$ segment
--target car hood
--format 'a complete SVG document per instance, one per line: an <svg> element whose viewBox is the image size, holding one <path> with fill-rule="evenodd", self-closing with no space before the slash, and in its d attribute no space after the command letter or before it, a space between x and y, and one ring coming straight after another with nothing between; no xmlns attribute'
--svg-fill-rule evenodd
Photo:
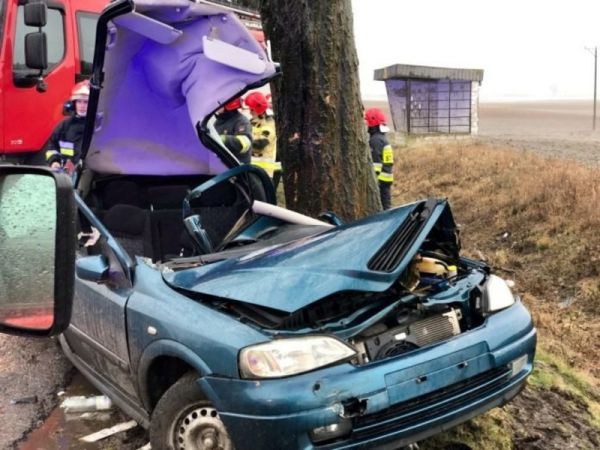
<svg viewBox="0 0 600 450"><path fill-rule="evenodd" d="M220 143L219 139L203 138L204 144L199 138L198 129L215 110L253 85L262 83L276 74L276 65L269 60L263 48L228 8L199 1L195 3L185 0L120 0L109 5L101 15L98 25L88 120L83 148L86 167L103 174L170 175L219 173L236 164L236 160Z"/></svg>
<svg viewBox="0 0 600 450"><path fill-rule="evenodd" d="M448 205L445 200L432 200L408 205L387 211L350 224L338 227L318 235L263 249L244 256L174 273L166 273L162 276L170 286L184 292L249 303L287 312L293 312L323 298L339 292L349 291L380 292L389 289L406 268L431 230L443 214L447 229L455 227ZM388 257L397 257L395 263L384 265Z"/></svg>

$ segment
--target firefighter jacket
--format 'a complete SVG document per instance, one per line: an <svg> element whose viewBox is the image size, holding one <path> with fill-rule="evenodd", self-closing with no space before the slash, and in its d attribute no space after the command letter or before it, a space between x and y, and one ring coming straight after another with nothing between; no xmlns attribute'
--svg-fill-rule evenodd
<svg viewBox="0 0 600 450"><path fill-rule="evenodd" d="M252 148L252 156L268 159L275 161L276 153L276 137L274 119L264 116L260 116L251 120L253 137Z"/></svg>
<svg viewBox="0 0 600 450"><path fill-rule="evenodd" d="M263 116L250 120L253 127L252 160L252 164L262 168L273 178L276 172L281 173L281 163L277 160L276 143L276 133L274 120L270 117Z"/></svg>
<svg viewBox="0 0 600 450"><path fill-rule="evenodd" d="M240 162L248 164L251 162L252 128L249 119L237 110L227 111L217 115L215 125L215 129L219 134L223 143L234 155Z"/></svg>
<svg viewBox="0 0 600 450"><path fill-rule="evenodd" d="M374 170L378 180L384 183L393 183L393 150L384 133L381 132L379 126L375 127L370 127L369 132L370 136L369 143L371 150Z"/></svg>
<svg viewBox="0 0 600 450"><path fill-rule="evenodd" d="M83 138L85 122L86 118L76 115L62 121L54 130L46 146L46 160L49 166L57 161L63 165L69 159L75 166L79 161L81 154L81 149Z"/></svg>

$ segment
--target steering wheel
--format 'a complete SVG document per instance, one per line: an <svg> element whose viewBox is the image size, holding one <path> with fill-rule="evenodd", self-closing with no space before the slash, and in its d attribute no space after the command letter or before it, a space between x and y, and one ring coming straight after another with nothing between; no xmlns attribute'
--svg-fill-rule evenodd
<svg viewBox="0 0 600 450"><path fill-rule="evenodd" d="M269 176L262 168L251 165L240 165L220 174L201 184L188 193L183 201L182 213L186 230L202 254L212 253L220 248L227 241L226 237L222 243L214 243L203 225L201 215L192 211L191 205L192 201L201 205L203 196L210 190L229 181L245 200L247 204L245 209L240 216L238 222L250 213L255 199L255 185L252 177L256 177L264 193L265 201L272 204L276 204L276 194ZM226 233L227 238L232 233L233 229Z"/></svg>

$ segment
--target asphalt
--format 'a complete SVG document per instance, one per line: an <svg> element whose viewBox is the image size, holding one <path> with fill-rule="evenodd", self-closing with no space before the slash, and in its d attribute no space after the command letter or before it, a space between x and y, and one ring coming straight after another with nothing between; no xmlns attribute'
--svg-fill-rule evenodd
<svg viewBox="0 0 600 450"><path fill-rule="evenodd" d="M10 336L0 334L0 450L91 450L108 449L131 450L138 449L148 442L147 432L139 427L115 435L92 444L80 442L82 437L131 419L115 408L109 411L93 412L78 414L66 414L59 406L64 399L71 396L92 396L101 394L82 377L72 366L62 352L57 340L48 338L35 339Z"/></svg>
<svg viewBox="0 0 600 450"><path fill-rule="evenodd" d="M16 448L16 443L23 439L29 431L40 426L56 404L58 398L57 394L63 390L73 372L72 366L64 356L56 340L48 338L34 339L4 335L0 334L0 424L0 449L9 449Z"/></svg>

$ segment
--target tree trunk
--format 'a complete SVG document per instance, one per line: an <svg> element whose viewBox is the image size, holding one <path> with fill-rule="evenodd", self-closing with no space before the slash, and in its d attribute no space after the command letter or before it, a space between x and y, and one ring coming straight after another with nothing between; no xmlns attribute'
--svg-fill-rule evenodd
<svg viewBox="0 0 600 450"><path fill-rule="evenodd" d="M262 0L261 14L266 35L271 41L274 60L281 63L283 76L272 84L277 130L277 144L284 170L283 179L287 207L312 216L330 210L347 220L371 214L381 209L377 183L372 168L358 80L358 60L354 43L351 0L294 0Z"/></svg>

